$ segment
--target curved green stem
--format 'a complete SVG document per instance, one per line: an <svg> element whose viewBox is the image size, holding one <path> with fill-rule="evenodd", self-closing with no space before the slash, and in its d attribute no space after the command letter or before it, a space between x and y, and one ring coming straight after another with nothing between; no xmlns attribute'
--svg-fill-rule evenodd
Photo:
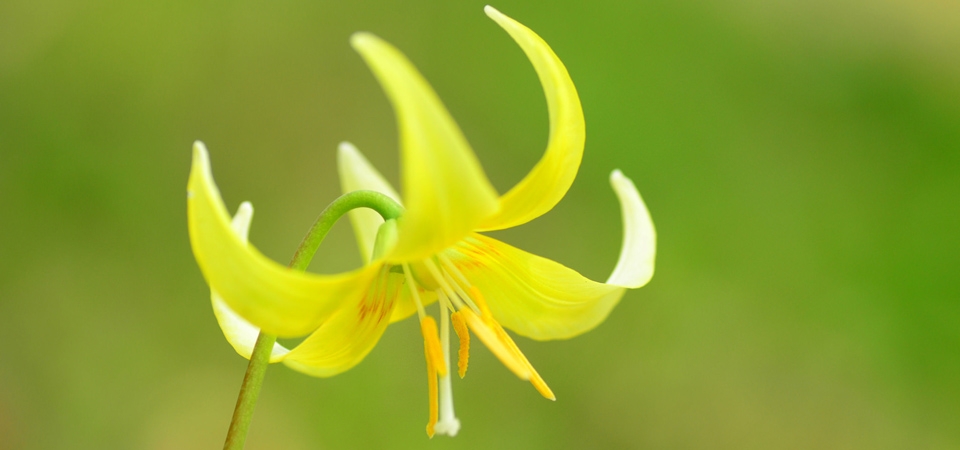
<svg viewBox="0 0 960 450"><path fill-rule="evenodd" d="M305 271L323 240L333 226L344 214L353 209L363 207L375 210L386 220L396 219L402 214L403 208L391 198L378 192L361 190L348 193L338 198L323 210L301 242L288 267L296 270ZM224 450L241 450L244 446L249 426L276 338L276 336L260 332L254 347L242 384L226 440L224 446Z"/></svg>
<svg viewBox="0 0 960 450"><path fill-rule="evenodd" d="M290 267L299 270L306 270L321 243L334 224L345 214L352 209L364 207L372 209L379 213L385 220L396 219L402 214L403 208L391 198L379 192L366 190L360 190L345 194L338 198L322 211L312 227L303 239L291 262Z"/></svg>

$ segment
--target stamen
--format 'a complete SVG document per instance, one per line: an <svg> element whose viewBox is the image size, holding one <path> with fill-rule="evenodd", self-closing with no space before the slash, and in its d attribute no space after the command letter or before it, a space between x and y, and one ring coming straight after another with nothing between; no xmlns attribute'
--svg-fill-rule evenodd
<svg viewBox="0 0 960 450"><path fill-rule="evenodd" d="M513 351L501 341L494 330L470 309L461 309L460 311L468 326L495 356L510 370L521 379L526 380L530 379L531 373L525 364L517 358Z"/></svg>
<svg viewBox="0 0 960 450"><path fill-rule="evenodd" d="M447 373L447 367L442 355L441 344L437 335L437 328L436 323L432 316L426 316L421 322L421 329L424 339L426 356L433 364L437 373L442 376Z"/></svg>
<svg viewBox="0 0 960 450"><path fill-rule="evenodd" d="M464 305L454 292L447 281L447 278L436 265L432 260L428 258L423 261L428 270L444 292L448 295L458 309L462 309Z"/></svg>
<svg viewBox="0 0 960 450"><path fill-rule="evenodd" d="M454 265L449 257L443 253L438 253L438 258L445 268L455 275L460 281L463 285L468 287L472 287L471 283L470 283L458 268Z"/></svg>
<svg viewBox="0 0 960 450"><path fill-rule="evenodd" d="M450 353L450 321L447 310L450 307L448 298L443 292L438 290L437 294L441 308L441 340L444 362L444 372L440 380L440 421L436 424L435 429L437 433L444 434L452 437L456 435L460 427L460 422L455 416L453 402L451 379L449 371Z"/></svg>
<svg viewBox="0 0 960 450"><path fill-rule="evenodd" d="M459 344L458 361L458 373L460 378L464 378L468 367L469 355L470 338L466 323L461 312L454 312L451 316L454 329L458 337Z"/></svg>
<svg viewBox="0 0 960 450"><path fill-rule="evenodd" d="M428 391L429 413L428 423L426 426L426 432L431 439L435 434L435 426L438 420L438 389L436 371L433 360L429 355L429 350L425 339L425 348L428 378Z"/></svg>
<svg viewBox="0 0 960 450"><path fill-rule="evenodd" d="M492 317L488 307L482 294L478 288L472 285L470 288L471 293L476 299L476 303L478 306L480 311L483 315Z"/></svg>
<svg viewBox="0 0 960 450"><path fill-rule="evenodd" d="M551 400L556 400L555 395L522 352L513 340L496 320L492 316L481 292L475 287L471 287L471 291L477 304L480 308L484 315L483 320L494 332L496 336L528 370L530 375L529 379L535 388L544 397Z"/></svg>
<svg viewBox="0 0 960 450"><path fill-rule="evenodd" d="M417 308L419 318L422 322L426 316L424 307L421 300L415 283L408 265L405 262L402 266L406 283Z"/></svg>
<svg viewBox="0 0 960 450"><path fill-rule="evenodd" d="M424 260L426 266L441 287L456 305L458 309L462 309L464 302L475 311L479 311L469 295L467 295L459 285L446 271L442 271L431 259ZM457 293L454 293L454 288L456 289Z"/></svg>

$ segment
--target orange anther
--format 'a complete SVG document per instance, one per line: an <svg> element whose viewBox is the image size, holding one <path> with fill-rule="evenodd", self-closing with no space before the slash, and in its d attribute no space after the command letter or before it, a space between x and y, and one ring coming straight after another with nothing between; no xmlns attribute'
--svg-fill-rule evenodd
<svg viewBox="0 0 960 450"><path fill-rule="evenodd" d="M425 316L421 322L421 329L425 345L426 356L432 363L435 369L440 376L445 376L447 368L442 352L441 345L439 340L436 322L431 316Z"/></svg>
<svg viewBox="0 0 960 450"><path fill-rule="evenodd" d="M470 338L466 323L461 312L458 311L451 314L452 323L459 340L458 365L458 374L462 379L465 375L468 367L469 355Z"/></svg>

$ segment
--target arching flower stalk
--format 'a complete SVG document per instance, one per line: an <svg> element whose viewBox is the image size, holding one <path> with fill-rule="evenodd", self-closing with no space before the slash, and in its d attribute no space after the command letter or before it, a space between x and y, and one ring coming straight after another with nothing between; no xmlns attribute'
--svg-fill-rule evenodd
<svg viewBox="0 0 960 450"><path fill-rule="evenodd" d="M624 237L619 260L606 283L595 282L558 263L531 254L479 233L523 224L549 211L565 195L577 173L584 145L584 123L579 98L565 67L545 42L532 31L489 6L484 10L519 44L536 69L547 98L551 130L546 152L530 173L505 195L497 195L463 135L428 83L396 48L368 33L356 33L350 41L380 81L397 114L402 160L403 201L391 186L350 143L341 144L337 158L344 195L379 195L372 204L382 210L352 209L349 213L365 264L357 270L336 275L320 275L287 268L267 258L246 242L253 208L244 202L231 220L213 180L208 154L202 143L196 143L188 189L189 228L194 254L211 289L214 310L226 338L243 357L251 358L258 334L285 337L309 336L292 350L274 342L268 359L320 378L336 375L358 364L375 346L388 324L416 314L421 324L428 372L430 412L426 433L455 435L461 426L454 413L451 386L451 327L459 340L457 372L462 378L467 370L471 332L518 378L530 381L543 396L552 400L556 397L505 329L536 340L565 339L584 333L602 322L628 289L646 285L654 272L655 232L647 210L633 183L616 169L609 178L622 210ZM439 326L427 307L438 302Z"/></svg>

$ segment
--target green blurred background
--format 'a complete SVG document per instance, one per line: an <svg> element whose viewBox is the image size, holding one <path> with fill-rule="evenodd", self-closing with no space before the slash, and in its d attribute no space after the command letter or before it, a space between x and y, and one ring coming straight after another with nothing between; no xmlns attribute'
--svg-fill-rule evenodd
<svg viewBox="0 0 960 450"><path fill-rule="evenodd" d="M651 285L629 293L600 328L570 341L517 341L560 398L546 401L476 344L467 378L453 382L462 434L428 440L425 368L417 323L410 320L391 326L376 349L357 368L331 379L313 379L277 365L269 370L249 438L248 449L379 448L960 449L960 3L929 0L656 0L542 3L505 0L494 5L541 34L565 62L580 92L588 127L587 147L579 177L565 200L544 218L495 236L603 280L619 254L620 213L606 176L617 167L634 179L650 208L659 233L658 268ZM166 2L6 0L0 4L0 449L220 449L246 363L224 341L210 309L207 287L191 255L186 228L185 189L193 139L207 142L218 183L231 210L246 199L256 206L251 241L275 260L286 262L319 211L339 194L334 148L350 139L396 184L398 169L394 116L381 90L347 40L353 31L370 30L399 46L430 80L472 143L495 186L503 193L527 172L546 146L546 106L534 71L514 43L473 2L181 1ZM342 223L324 245L311 270L328 274L360 265L349 225Z"/></svg>

